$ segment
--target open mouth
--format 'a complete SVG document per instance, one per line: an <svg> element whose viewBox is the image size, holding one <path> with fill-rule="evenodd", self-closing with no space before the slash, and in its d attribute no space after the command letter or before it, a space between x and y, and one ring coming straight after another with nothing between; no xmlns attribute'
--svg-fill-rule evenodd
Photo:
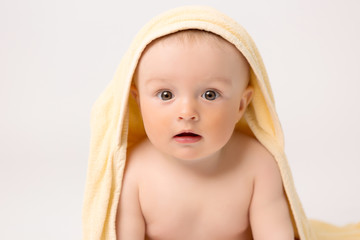
<svg viewBox="0 0 360 240"><path fill-rule="evenodd" d="M179 134L178 134L174 136L174 138L177 142L182 143L194 143L200 141L202 137L200 135L190 132L184 132Z"/></svg>
<svg viewBox="0 0 360 240"><path fill-rule="evenodd" d="M201 136L199 135L194 133L188 132L183 132L185 133L181 133L174 136L177 137L192 137Z"/></svg>

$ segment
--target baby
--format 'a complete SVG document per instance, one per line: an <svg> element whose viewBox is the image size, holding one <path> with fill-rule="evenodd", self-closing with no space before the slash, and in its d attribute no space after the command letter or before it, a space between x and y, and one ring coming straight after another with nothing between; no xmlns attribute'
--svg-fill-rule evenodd
<svg viewBox="0 0 360 240"><path fill-rule="evenodd" d="M273 157L255 138L234 130L236 124L242 117L253 96L253 89L249 84L249 64L236 47L216 34L199 30L184 30L157 39L149 44L144 51L138 64L131 89L131 95L138 103L147 137L128 151L126 166L116 220L117 239L124 240L152 239L178 240L245 240L249 239L284 240L294 239L294 232L278 166Z"/></svg>

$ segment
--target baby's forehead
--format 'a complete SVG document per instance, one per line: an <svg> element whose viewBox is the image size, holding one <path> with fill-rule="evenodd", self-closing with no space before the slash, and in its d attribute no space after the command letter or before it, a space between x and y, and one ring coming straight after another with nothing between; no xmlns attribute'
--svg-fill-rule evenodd
<svg viewBox="0 0 360 240"><path fill-rule="evenodd" d="M249 70L249 66L248 62L241 52L231 43L226 40L222 37L214 33L201 30L189 29L191 30L184 30L160 37L152 41L144 50L138 62L134 75L134 83L137 85L139 74L144 68L144 61L146 66L158 66L162 62L161 60L164 53L168 58L175 57L177 59L180 55L172 55L172 49L176 49L175 52L178 53L184 50L192 52L195 47L195 53L200 47L202 50L201 56L210 61L219 62L217 66L224 66L223 61L219 59L217 54L221 51L220 58L226 56L227 59L232 59L230 64L225 66L235 66L231 63L237 64L237 69L241 69L247 74ZM191 58L196 55L190 54ZM209 60L211 59L217 59L219 60ZM198 61L202 62L204 61L200 60ZM217 69L216 67L211 69Z"/></svg>

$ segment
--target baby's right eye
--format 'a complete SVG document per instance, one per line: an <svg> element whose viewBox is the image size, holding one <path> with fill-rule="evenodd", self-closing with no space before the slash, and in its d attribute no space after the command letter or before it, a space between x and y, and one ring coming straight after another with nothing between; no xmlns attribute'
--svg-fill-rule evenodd
<svg viewBox="0 0 360 240"><path fill-rule="evenodd" d="M161 100L166 101L167 101L173 98L173 94L169 91L167 90L166 90L159 92L157 95Z"/></svg>

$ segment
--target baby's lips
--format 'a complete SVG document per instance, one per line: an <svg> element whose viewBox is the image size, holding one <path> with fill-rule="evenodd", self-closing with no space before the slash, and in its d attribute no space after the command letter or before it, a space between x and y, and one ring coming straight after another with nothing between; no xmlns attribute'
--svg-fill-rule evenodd
<svg viewBox="0 0 360 240"><path fill-rule="evenodd" d="M174 136L175 137L201 137L201 136L191 131L183 131L179 133Z"/></svg>
<svg viewBox="0 0 360 240"><path fill-rule="evenodd" d="M174 140L179 143L182 144L192 144L197 142L201 140L202 138L203 137L195 133L191 132L182 132L174 136Z"/></svg>

